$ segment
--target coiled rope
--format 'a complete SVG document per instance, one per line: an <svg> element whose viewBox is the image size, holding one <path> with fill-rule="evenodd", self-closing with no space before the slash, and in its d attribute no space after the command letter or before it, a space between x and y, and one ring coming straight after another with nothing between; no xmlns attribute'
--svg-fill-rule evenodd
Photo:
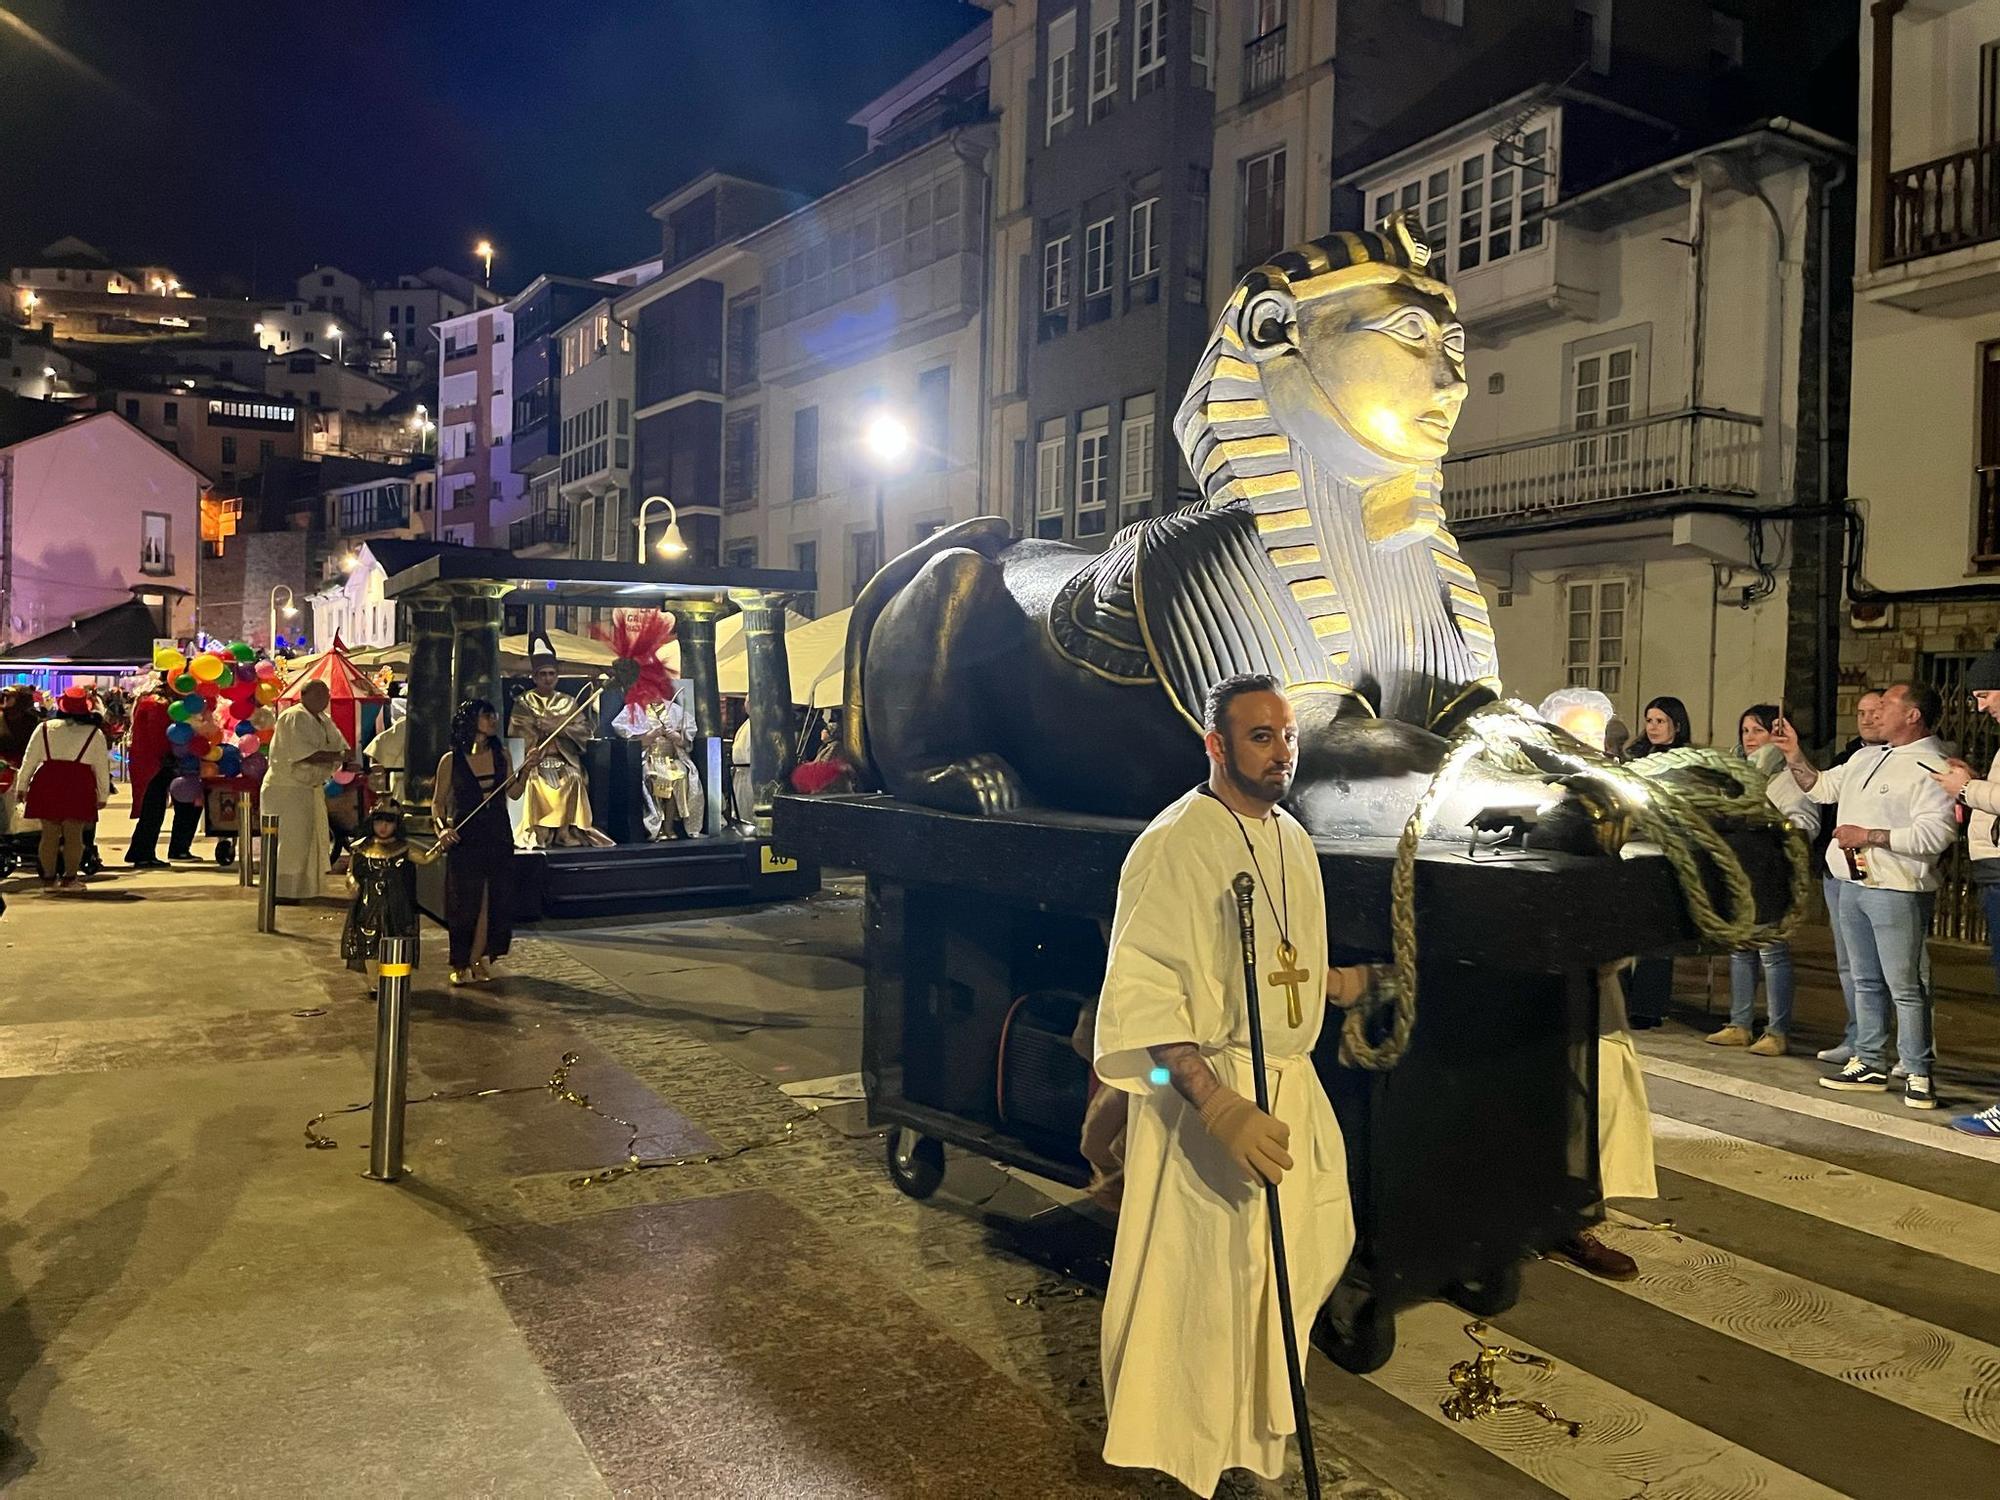
<svg viewBox="0 0 2000 1500"><path fill-rule="evenodd" d="M1808 848L1798 831L1764 795L1767 778L1748 763L1708 750L1689 748L1663 752L1627 764L1612 759L1542 720L1519 700L1500 700L1473 713L1449 741L1444 759L1407 821L1398 843L1391 885L1392 983L1376 986L1343 1014L1340 1054L1343 1064L1378 1071L1392 1069L1406 1052L1417 1016L1418 946L1415 915L1415 875L1418 850L1438 807L1476 764L1506 775L1567 779L1575 786L1589 788L1630 821L1632 836L1659 846L1673 871L1692 922L1704 943L1728 951L1783 939L1805 911L1813 887ZM1789 907L1777 923L1759 923L1751 878L1715 825L1724 818L1783 831L1791 875ZM1692 770L1712 773L1732 785L1733 791L1660 779L1673 772ZM1370 1037L1383 1010L1392 1012L1388 1030L1379 1043ZM1710 894L1703 861L1723 887L1720 907Z"/></svg>

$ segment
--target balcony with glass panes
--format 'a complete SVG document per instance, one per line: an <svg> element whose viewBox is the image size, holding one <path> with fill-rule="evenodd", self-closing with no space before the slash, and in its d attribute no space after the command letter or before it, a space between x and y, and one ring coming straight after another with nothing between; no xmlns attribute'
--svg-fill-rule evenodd
<svg viewBox="0 0 2000 1500"><path fill-rule="evenodd" d="M1462 321L1485 332L1595 313L1597 298L1593 259L1582 235L1568 236L1548 215L1556 199L1561 112L1550 111L1496 130L1473 135L1416 163L1368 180L1365 196L1371 227L1400 213L1432 251L1430 274L1453 285Z"/></svg>

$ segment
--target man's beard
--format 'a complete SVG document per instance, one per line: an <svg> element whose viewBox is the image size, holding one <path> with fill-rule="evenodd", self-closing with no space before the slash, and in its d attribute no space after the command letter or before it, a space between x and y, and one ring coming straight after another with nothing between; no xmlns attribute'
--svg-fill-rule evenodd
<svg viewBox="0 0 2000 1500"><path fill-rule="evenodd" d="M1293 776L1287 773L1280 785L1246 773L1241 769L1232 750L1226 757L1225 772L1233 787L1248 799L1272 805L1281 801L1290 792Z"/></svg>

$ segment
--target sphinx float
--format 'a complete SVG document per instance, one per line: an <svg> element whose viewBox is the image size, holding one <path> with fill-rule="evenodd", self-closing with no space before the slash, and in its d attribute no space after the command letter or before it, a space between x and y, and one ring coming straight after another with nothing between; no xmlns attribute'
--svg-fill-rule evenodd
<svg viewBox="0 0 2000 1500"><path fill-rule="evenodd" d="M1486 601L1446 524L1439 468L1467 390L1454 299L1404 225L1337 234L1285 251L1245 275L1221 313L1174 426L1203 502L1123 529L1102 554L1014 535L998 517L963 522L888 564L861 593L847 638L843 750L869 795L778 801L774 833L781 852L867 872L863 1073L872 1123L889 1127L889 1174L914 1197L937 1191L948 1143L1081 1186L1090 1177L1076 1147L1089 1080L1068 1033L1099 988L1119 868L1141 824L1204 774L1198 715L1208 687L1233 673L1266 672L1285 684L1301 729L1291 809L1316 837L1335 963L1394 960L1394 1005L1351 1011L1314 1057L1346 1137L1359 1246L1323 1327L1327 1351L1357 1371L1388 1358L1396 1306L1446 1292L1482 1316L1502 1311L1517 1290L1519 1260L1573 1235L1597 1212L1599 978L1621 959L1771 930L1810 885L1798 839L1702 752L1663 757L1652 785L1506 698ZM1513 826L1510 853L1479 857L1466 841L1469 823Z"/></svg>

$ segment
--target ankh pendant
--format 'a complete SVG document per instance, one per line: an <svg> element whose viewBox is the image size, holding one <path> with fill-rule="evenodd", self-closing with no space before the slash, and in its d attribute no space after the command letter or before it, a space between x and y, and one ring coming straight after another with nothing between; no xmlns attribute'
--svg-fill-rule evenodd
<svg viewBox="0 0 2000 1500"><path fill-rule="evenodd" d="M1281 940L1275 951L1279 969L1267 976L1267 982L1287 991L1289 1025L1296 1029L1302 1025L1303 1013L1300 987L1311 977L1298 965L1296 948L1287 940Z"/></svg>

